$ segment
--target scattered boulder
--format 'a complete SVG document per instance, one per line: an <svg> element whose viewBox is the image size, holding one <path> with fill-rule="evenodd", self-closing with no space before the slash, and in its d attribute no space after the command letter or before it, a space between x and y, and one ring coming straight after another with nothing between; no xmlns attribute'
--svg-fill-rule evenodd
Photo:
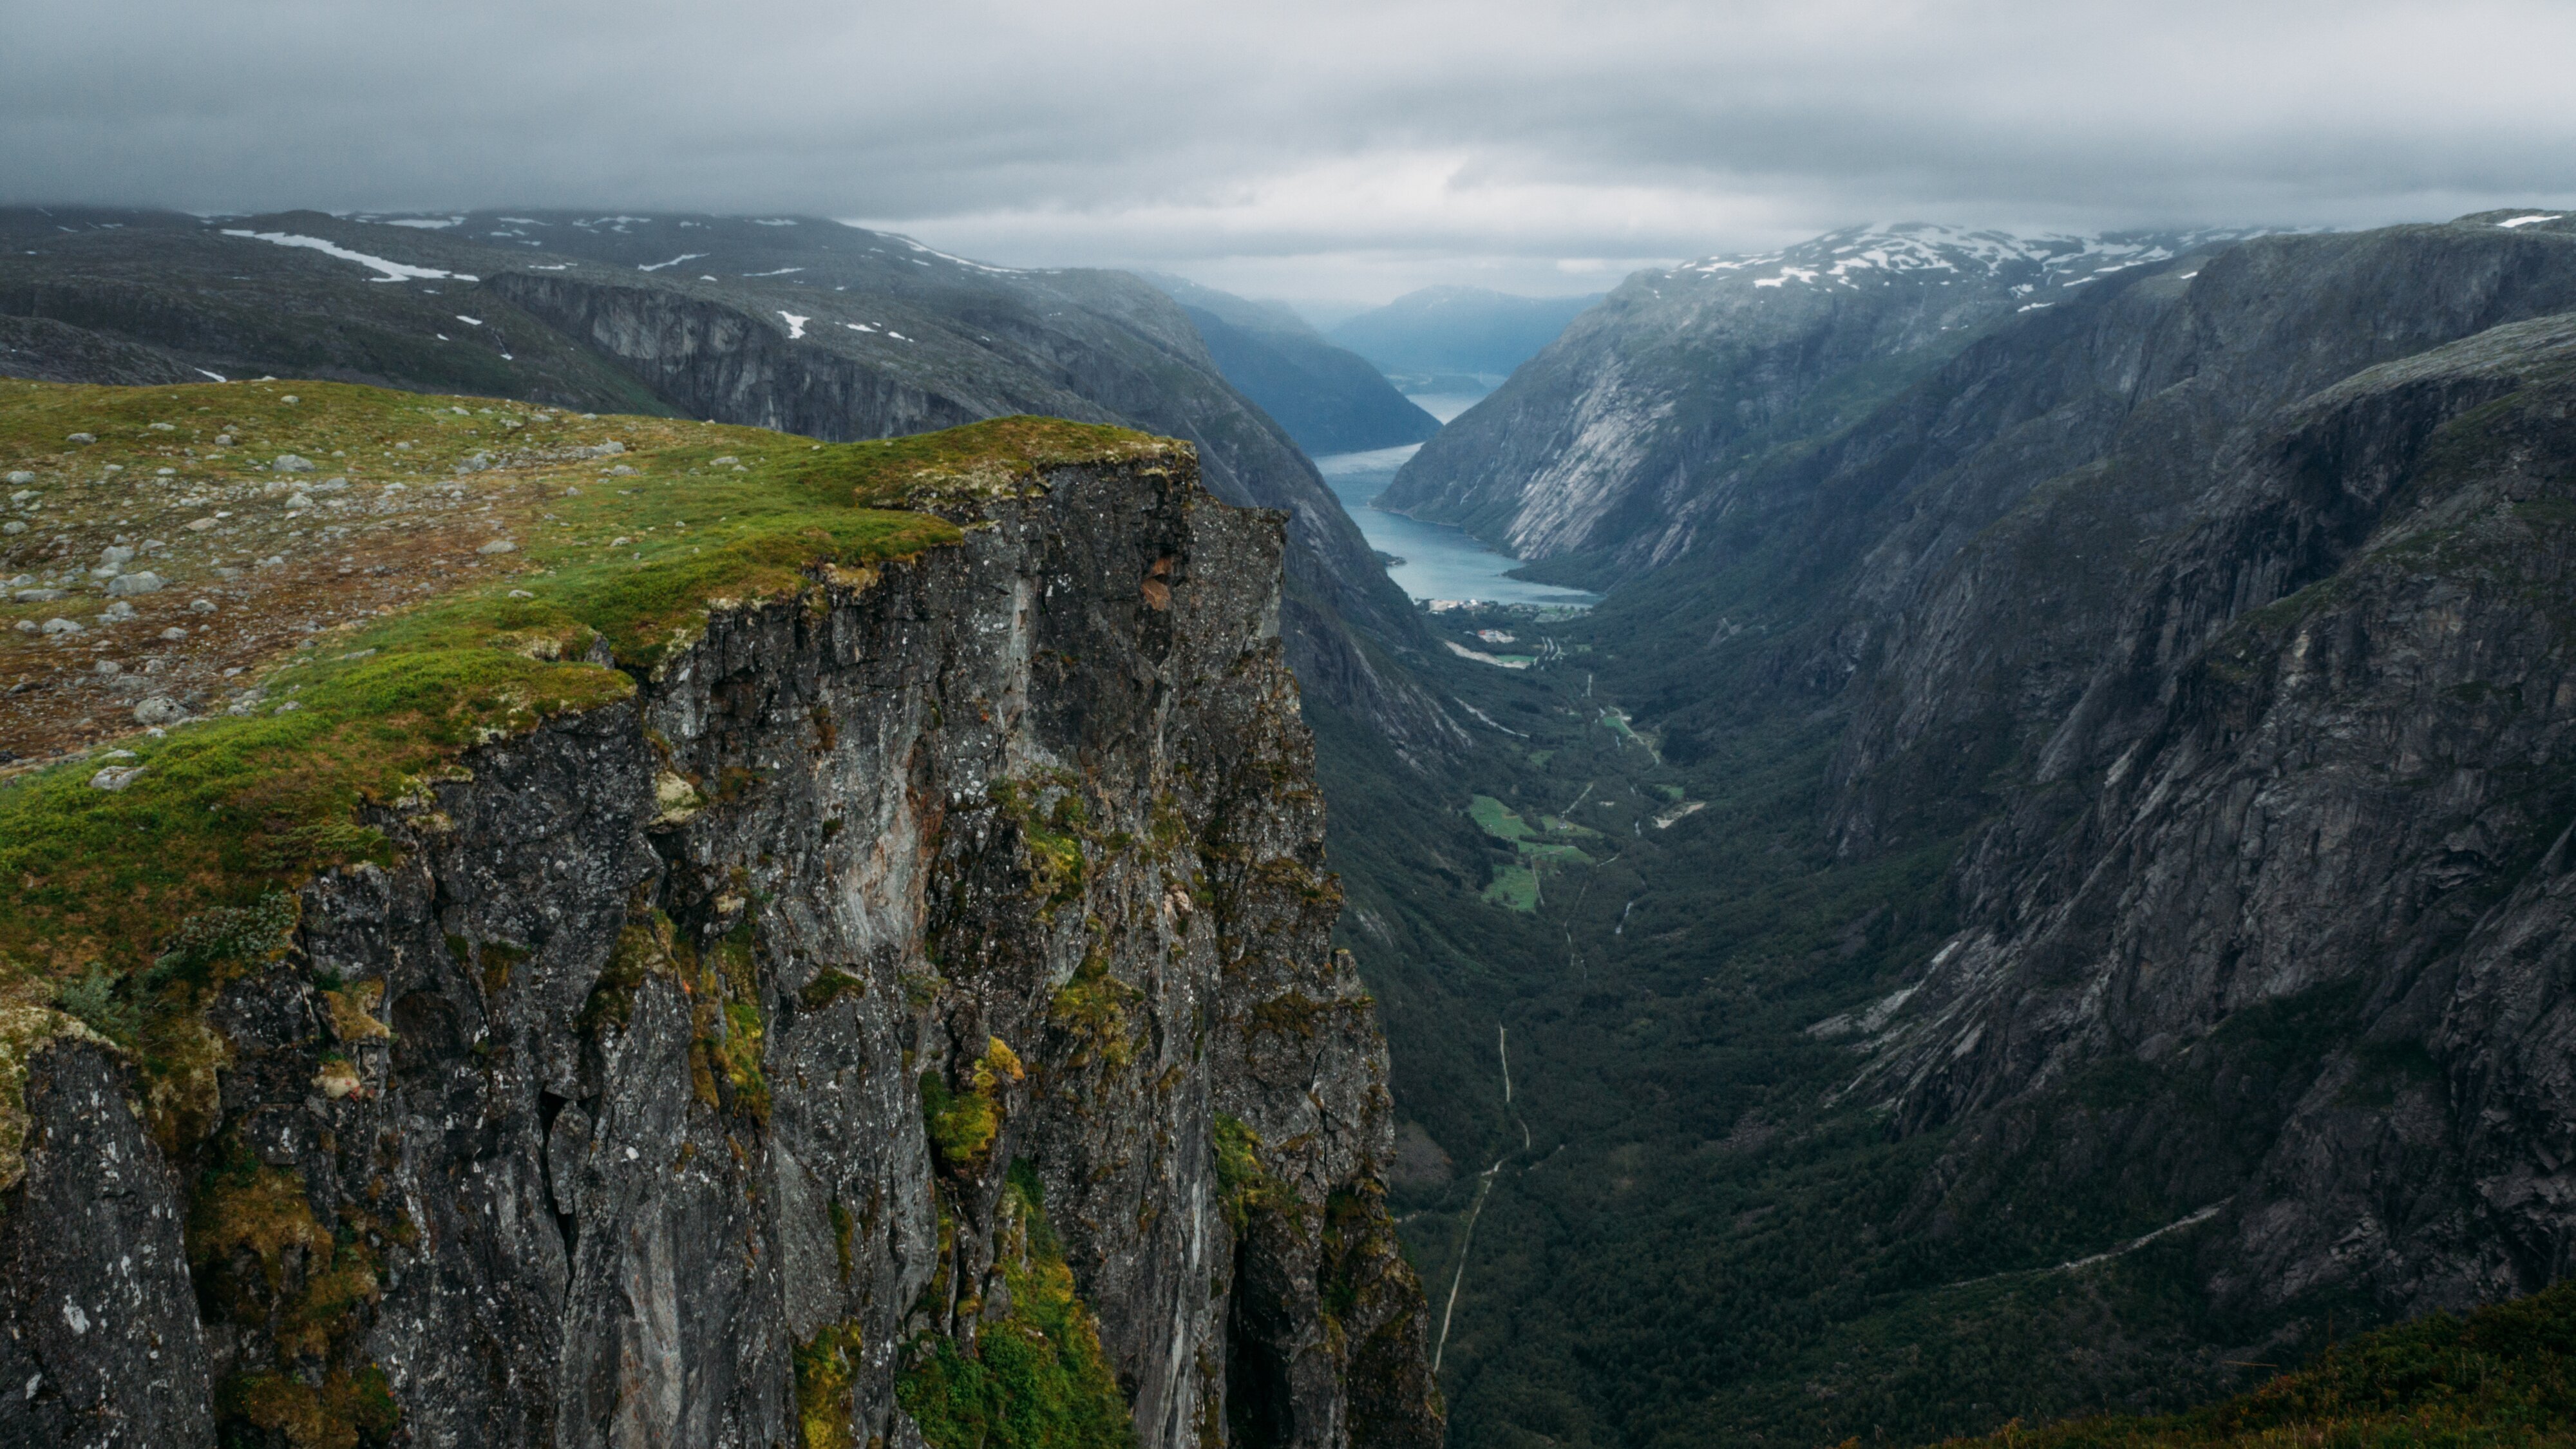
<svg viewBox="0 0 2576 1449"><path fill-rule="evenodd" d="M165 587L166 581L152 571L147 570L123 575L110 581L107 592L114 598L156 592Z"/></svg>
<svg viewBox="0 0 2576 1449"><path fill-rule="evenodd" d="M158 637L166 641L175 642L184 641L188 636L188 632L184 627L172 626L161 631Z"/></svg>
<svg viewBox="0 0 2576 1449"><path fill-rule="evenodd" d="M58 588L33 587L16 590L13 596L18 603L39 603L56 601L66 596L67 591Z"/></svg>
<svg viewBox="0 0 2576 1449"><path fill-rule="evenodd" d="M91 444L97 441L95 434L84 431L77 431L67 435L67 441L77 444Z"/></svg>
<svg viewBox="0 0 2576 1449"><path fill-rule="evenodd" d="M212 529L217 526L218 521L211 517L204 517L191 521L183 526L188 530L201 533Z"/></svg>
<svg viewBox="0 0 2576 1449"><path fill-rule="evenodd" d="M126 788L147 769L143 766L111 766L102 769L92 776L88 783L92 788L111 792L120 791Z"/></svg>
<svg viewBox="0 0 2576 1449"><path fill-rule="evenodd" d="M31 484L36 481L36 476L33 472L24 470L13 470L7 474L6 479L7 483L13 486ZM14 495L12 501L20 501Z"/></svg>
<svg viewBox="0 0 2576 1449"><path fill-rule="evenodd" d="M482 555L496 555L516 552L516 543L506 539L496 539L479 546L476 552Z"/></svg>
<svg viewBox="0 0 2576 1449"><path fill-rule="evenodd" d="M107 623L120 623L128 621L136 617L136 611L131 604L120 599L108 606L99 616L100 620Z"/></svg>
<svg viewBox="0 0 2576 1449"><path fill-rule="evenodd" d="M133 716L138 723L150 727L166 726L187 718L187 711L174 700L166 696L152 696L143 700L134 707Z"/></svg>
<svg viewBox="0 0 2576 1449"><path fill-rule="evenodd" d="M46 621L41 627L44 634L51 635L64 635L86 633L85 626L68 618L56 617Z"/></svg>
<svg viewBox="0 0 2576 1449"><path fill-rule="evenodd" d="M211 599L199 598L190 604L190 611L201 614L209 614L217 611L217 607Z"/></svg>
<svg viewBox="0 0 2576 1449"><path fill-rule="evenodd" d="M279 455L271 464L276 470L286 472L314 472L317 466L311 461L298 455L290 453Z"/></svg>

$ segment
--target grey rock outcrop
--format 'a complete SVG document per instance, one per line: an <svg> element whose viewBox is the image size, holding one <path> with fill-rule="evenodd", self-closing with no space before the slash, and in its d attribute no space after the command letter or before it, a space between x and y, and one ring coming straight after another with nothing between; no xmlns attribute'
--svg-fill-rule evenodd
<svg viewBox="0 0 2576 1449"><path fill-rule="evenodd" d="M174 1173L119 1102L80 1119L149 1166L107 1232L67 1235L35 1217L39 1189L76 1199L95 1143L42 1126L29 1137L27 1187L0 1211L13 1268L0 1295L15 1325L56 1313L55 1287L106 1276L150 1227L163 1299L186 1291L168 1259L184 1219L196 1303L153 1316L177 1399L147 1443L209 1443L211 1410L265 1433L325 1422L420 1444L798 1444L817 1414L859 1443L919 1440L895 1393L907 1356L940 1339L969 1345L998 1300L1006 1175L1032 1176L1144 1445L1423 1446L1440 1442L1418 1285L1396 1249L1377 1179L1394 1148L1384 1049L1351 961L1328 945L1339 892L1324 868L1310 745L1278 634L1283 519L1223 506L1201 490L1184 453L1056 474L1041 497L999 505L956 546L817 583L802 600L723 611L621 702L477 748L458 771L375 815L396 856L306 885L283 960L224 984L209 1009L211 1088L166 1111L183 1155ZM113 1094L114 1070L96 1052L55 1050L30 1072L29 1111L43 1125L64 1093ZM48 1382L133 1381L109 1354L141 1339L39 1340ZM933 1142L924 1096L981 1102L989 1143ZM843 1379L809 1372L817 1343L845 1350ZM37 1428L9 1442L88 1442Z"/></svg>
<svg viewBox="0 0 2576 1449"><path fill-rule="evenodd" d="M145 1130L128 1069L96 1040L65 1032L36 1047L25 1077L24 1177L10 1186L0 1225L0 1379L0 1443L18 1445L147 1446L212 1443L213 1433L206 1351L187 1268L181 1183Z"/></svg>

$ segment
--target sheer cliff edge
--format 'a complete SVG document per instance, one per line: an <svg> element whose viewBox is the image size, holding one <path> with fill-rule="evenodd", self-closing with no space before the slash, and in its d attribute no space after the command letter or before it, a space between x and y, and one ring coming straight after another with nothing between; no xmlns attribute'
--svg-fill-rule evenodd
<svg viewBox="0 0 2576 1449"><path fill-rule="evenodd" d="M1188 446L1113 429L1009 418L923 439L824 446L754 430L285 383L134 390L14 385L0 401L0 447L30 479L53 599L10 601L14 721L30 739L128 700L97 681L147 669L171 722L115 758L66 754L0 783L0 954L0 1442L278 1444L1438 1446L1420 1286L1398 1250L1378 1180L1394 1137L1374 1005L1327 935L1339 909L1306 731L1277 633L1284 518L1210 498ZM149 533L157 588L111 593L68 562ZM287 455L353 474L342 493L274 489Z"/></svg>

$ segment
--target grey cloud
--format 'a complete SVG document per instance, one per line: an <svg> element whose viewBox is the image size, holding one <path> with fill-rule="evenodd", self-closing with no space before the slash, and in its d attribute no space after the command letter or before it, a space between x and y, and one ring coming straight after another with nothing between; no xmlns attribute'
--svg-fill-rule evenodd
<svg viewBox="0 0 2576 1449"><path fill-rule="evenodd" d="M960 4L387 4L110 2L21 9L0 59L0 194L12 199L164 204L206 210L570 205L803 211L866 218L1011 262L1147 263L1237 288L1320 296L1339 286L1382 294L1431 279L1588 291L1611 266L1773 242L1871 216L2070 226L2171 222L2353 224L2576 196L2576 110L2559 102L2558 61L2576 51L2576 11L2542 0L2429 4L2191 3L2110 8L2048 2L1543 5L1526 1L1218 7L1167 0Z"/></svg>

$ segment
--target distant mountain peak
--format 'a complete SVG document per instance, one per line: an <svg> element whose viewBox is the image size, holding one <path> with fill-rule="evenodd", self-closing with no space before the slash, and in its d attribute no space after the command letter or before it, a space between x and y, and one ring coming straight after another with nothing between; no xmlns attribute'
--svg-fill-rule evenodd
<svg viewBox="0 0 2576 1449"><path fill-rule="evenodd" d="M1335 326L1327 335L1394 375L1460 374L1499 377L1511 371L1558 335L1571 319L1600 300L1600 295L1537 297L1453 284L1421 288Z"/></svg>
<svg viewBox="0 0 2576 1449"><path fill-rule="evenodd" d="M1660 273L1662 281L1687 281L1696 278L1748 278L1754 287L1858 285L1863 278L1941 272L2033 285L2080 285L2082 280L2168 259L2199 246L2254 235L2256 230L2203 228L2173 231L2025 233L1993 229L1970 229L1930 222L1905 222L1845 227L1780 250L1750 254L1716 254Z"/></svg>

